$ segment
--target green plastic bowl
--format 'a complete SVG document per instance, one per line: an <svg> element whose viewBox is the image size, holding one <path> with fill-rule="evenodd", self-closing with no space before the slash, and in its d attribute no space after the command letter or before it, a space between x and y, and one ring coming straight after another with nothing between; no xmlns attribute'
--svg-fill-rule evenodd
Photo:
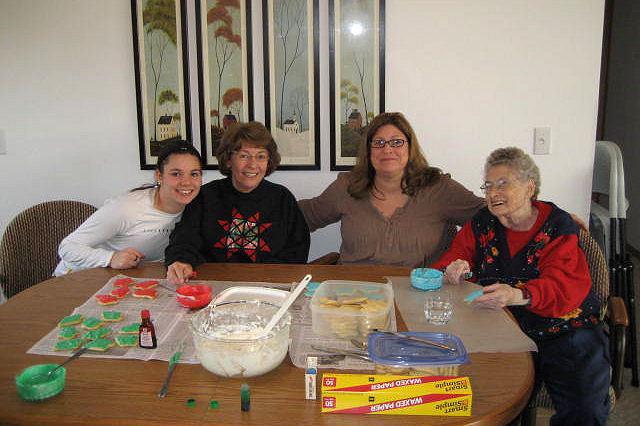
<svg viewBox="0 0 640 426"><path fill-rule="evenodd" d="M24 369L15 379L16 387L21 398L27 401L38 401L52 397L60 393L65 388L66 369L63 367L55 371L51 376L47 377L47 373L57 367L59 364L38 364Z"/></svg>

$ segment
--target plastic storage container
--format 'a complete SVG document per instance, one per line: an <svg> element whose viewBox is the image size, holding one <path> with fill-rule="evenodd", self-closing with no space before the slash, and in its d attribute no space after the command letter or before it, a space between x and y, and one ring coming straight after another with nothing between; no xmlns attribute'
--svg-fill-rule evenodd
<svg viewBox="0 0 640 426"><path fill-rule="evenodd" d="M312 326L314 334L342 339L365 338L372 329L387 329L390 324L390 317L394 303L393 291L391 285L387 284L350 281L331 280L322 282L318 287L311 300Z"/></svg>
<svg viewBox="0 0 640 426"><path fill-rule="evenodd" d="M381 333L373 333L369 335L368 342L369 356L375 364L376 374L426 375L443 376L453 376L458 375L459 366L468 362L469 358L466 349L458 336L446 333L424 332L404 332L405 335L420 337L455 348L455 352L402 338L397 336Z"/></svg>

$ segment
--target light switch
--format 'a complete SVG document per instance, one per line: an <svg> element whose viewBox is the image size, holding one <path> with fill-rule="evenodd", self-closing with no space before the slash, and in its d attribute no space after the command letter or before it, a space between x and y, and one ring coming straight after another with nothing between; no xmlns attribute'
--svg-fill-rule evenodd
<svg viewBox="0 0 640 426"><path fill-rule="evenodd" d="M551 127L535 127L534 130L534 154L542 155L551 154Z"/></svg>
<svg viewBox="0 0 640 426"><path fill-rule="evenodd" d="M6 143L5 134L3 129L0 129L0 155L4 155L7 153L6 150Z"/></svg>

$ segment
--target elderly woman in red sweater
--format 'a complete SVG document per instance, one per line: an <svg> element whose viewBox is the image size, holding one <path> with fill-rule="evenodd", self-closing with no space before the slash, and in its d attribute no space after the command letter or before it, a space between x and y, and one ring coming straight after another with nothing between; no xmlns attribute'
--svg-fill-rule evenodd
<svg viewBox="0 0 640 426"><path fill-rule="evenodd" d="M550 424L600 425L606 423L609 406L608 391L610 379L608 341L599 321L600 304L592 290L590 276L585 256L578 244L578 227L570 215L552 203L537 200L540 186L539 170L531 158L517 147L498 149L491 153L485 164L485 182L482 188L486 195L487 206L479 211L459 232L448 251L432 266L446 269L445 278L448 283L457 283L465 273L472 271L477 282L483 286L483 294L473 302L476 306L496 309L508 307L525 333L537 343L536 368L536 388L544 382L557 410Z"/></svg>

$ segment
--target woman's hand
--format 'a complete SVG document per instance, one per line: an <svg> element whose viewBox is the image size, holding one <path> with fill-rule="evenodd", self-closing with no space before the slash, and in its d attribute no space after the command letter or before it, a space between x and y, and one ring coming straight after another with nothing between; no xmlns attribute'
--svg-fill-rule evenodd
<svg viewBox="0 0 640 426"><path fill-rule="evenodd" d="M464 280L464 275L470 271L470 266L468 262L464 260L458 259L449 264L446 269L444 275L445 283L452 284L457 284Z"/></svg>
<svg viewBox="0 0 640 426"><path fill-rule="evenodd" d="M167 271L167 278L170 283L174 285L184 285L191 277L195 276L195 272L190 264L177 261L168 266Z"/></svg>
<svg viewBox="0 0 640 426"><path fill-rule="evenodd" d="M144 257L144 254L137 250L133 248L125 248L124 250L118 251L113 254L109 264L109 267L116 269L127 269L136 267L139 263Z"/></svg>
<svg viewBox="0 0 640 426"><path fill-rule="evenodd" d="M517 305L524 305L529 301L524 299L523 298L523 294L521 290L506 284L500 283L496 283L483 288L483 295L475 299L472 304L478 307L493 309L499 309L506 306Z"/></svg>

